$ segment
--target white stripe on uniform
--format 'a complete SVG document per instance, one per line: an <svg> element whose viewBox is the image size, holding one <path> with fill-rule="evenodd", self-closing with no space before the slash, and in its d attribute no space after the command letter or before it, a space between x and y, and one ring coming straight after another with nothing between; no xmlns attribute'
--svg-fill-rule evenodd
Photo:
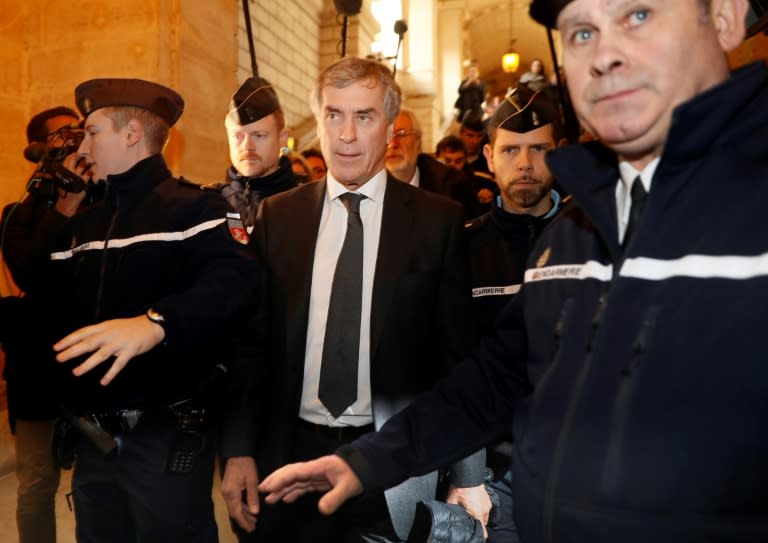
<svg viewBox="0 0 768 543"><path fill-rule="evenodd" d="M109 240L109 248L120 248L147 241L183 241L192 237L201 232L212 229L224 222L227 219L214 219L195 226L186 230L178 232L161 232L145 234L121 239L118 238ZM66 260L83 251L96 250L101 250L105 249L107 245L105 241L92 241L75 247L67 251L51 253L50 260Z"/></svg>
<svg viewBox="0 0 768 543"><path fill-rule="evenodd" d="M742 256L726 255L720 256L698 255L689 255L676 259L664 260L641 257L626 260L620 272L620 276L656 281L668 279L674 277L713 278L741 280L768 275L768 253L752 256Z"/></svg>

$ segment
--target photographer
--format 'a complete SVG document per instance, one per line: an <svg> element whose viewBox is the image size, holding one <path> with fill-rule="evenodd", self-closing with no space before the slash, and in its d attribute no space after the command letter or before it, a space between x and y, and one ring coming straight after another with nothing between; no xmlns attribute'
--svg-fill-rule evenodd
<svg viewBox="0 0 768 543"><path fill-rule="evenodd" d="M57 414L56 384L53 378L54 364L50 347L44 346L34 336L34 325L18 313L27 305L19 302L13 306L14 331L6 330L2 345L6 354L5 377L7 384L10 426L16 437L16 473L18 481L17 522L20 543L43 543L56 541L55 510L55 495L59 482L59 469L52 458L50 446L54 419ZM27 125L28 146L24 153L26 158L38 164L27 185L27 192L22 201L8 205L3 209L1 234L3 256L16 284L27 294L46 264L48 247L65 222L82 205L96 198L95 186L82 180L88 167L76 167L74 152L82 138L78 115L68 107L58 107L36 114ZM81 190L77 193L66 191L64 187Z"/></svg>

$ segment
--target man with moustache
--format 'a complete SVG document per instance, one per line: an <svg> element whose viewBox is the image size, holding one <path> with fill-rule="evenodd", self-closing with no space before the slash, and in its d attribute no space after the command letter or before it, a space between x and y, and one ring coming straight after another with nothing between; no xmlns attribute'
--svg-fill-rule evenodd
<svg viewBox="0 0 768 543"><path fill-rule="evenodd" d="M480 336L492 331L495 320L503 308L519 290L522 284L527 258L540 234L561 209L561 197L553 187L554 178L545 161L546 153L556 148L561 132L559 113L556 107L541 91L535 93L523 84L499 106L489 124L489 141L483 151L500 191L494 199L491 211L467 223L472 264L472 291L475 322Z"/></svg>
<svg viewBox="0 0 768 543"><path fill-rule="evenodd" d="M394 132L387 146L385 165L389 173L399 180L428 191L443 195L463 205L467 219L479 215L479 204L474 198L470 186L470 179L462 173L442 164L422 151L421 129L414 113L407 109L402 109L394 122Z"/></svg>
<svg viewBox="0 0 768 543"><path fill-rule="evenodd" d="M489 142L484 148L485 157L499 187L500 194L495 197L491 211L466 224L472 267L472 291L474 315L479 337L491 332L497 317L522 286L528 257L540 235L561 209L562 199L553 186L554 178L545 161L546 153L556 148L562 130L557 107L541 92L534 92L523 84L500 105L489 121ZM501 500L499 523L488 529L489 543L519 543L519 539L512 514L513 504L512 474L509 470L512 443L504 440L488 448L486 463L493 473L491 485Z"/></svg>
<svg viewBox="0 0 768 543"><path fill-rule="evenodd" d="M25 151L25 157L39 163L26 188L28 192L21 202L7 204L2 213L2 248L3 258L16 284L28 294L35 277L45 268L48 247L68 219L82 206L87 206L100 198L103 187L87 182L87 164L82 161L76 166L77 137L82 134L77 113L68 107L59 106L39 112L29 121L26 131L29 145ZM2 377L7 381L8 412L10 427L15 437L16 461L15 469L18 482L16 519L20 543L47 543L56 541L55 498L60 479L60 469L50 452L55 419L58 414L58 388L49 347L41 345L32 327L23 325L19 314L15 312L5 332L15 323L19 328L1 342L6 359ZM54 179L53 167L60 176L63 172L71 176L72 186L82 177L82 194L66 193ZM40 149L44 156L33 156Z"/></svg>
<svg viewBox="0 0 768 543"><path fill-rule="evenodd" d="M346 509L341 516L329 518L317 513L317 500L311 495L291 506L259 504L258 480L288 462L305 460L330 452L377 427L415 395L427 389L467 353L473 342L466 247L462 235L462 213L459 204L394 179L385 170L385 149L400 107L400 90L388 69L375 60L346 57L322 71L311 102L317 121L321 148L329 168L325 182L309 183L263 201L252 237L267 268L262 287L267 295L265 313L251 329L269 339L265 363L256 364L247 352L233 378L239 382L254 382L254 390L244 390L240 420L228 421L221 452L226 464L221 488L231 516L242 529L241 541L271 542L404 541L418 498L434 498L435 477L415 480L385 495L380 492ZM477 517L486 520L491 504L484 487L484 455L478 454L451 466L449 500L460 504Z"/></svg>
<svg viewBox="0 0 768 543"><path fill-rule="evenodd" d="M268 81L260 77L249 77L232 96L230 110L225 119L231 164L227 172L227 183L217 185L207 185L202 188L218 190L239 213L246 227L252 227L260 204L265 197L294 188L298 183L289 158L280 154L288 139L284 115L274 88Z"/></svg>
<svg viewBox="0 0 768 543"><path fill-rule="evenodd" d="M516 521L523 542L581 541L746 542L768 540L768 478L765 398L768 386L763 337L768 285L767 257L768 139L756 136L768 129L768 69L762 61L731 72L725 54L742 44L747 0L533 0L529 10L534 19L561 32L566 79L579 120L599 140L550 151L546 162L574 200L543 233L529 259L523 287L502 313L495 329L469 361L394 418L383 429L316 461L288 467L261 483L268 501L292 500L308 490L331 490L318 503L327 514L352 495L372 492L457 457L466 450L511 431L514 437L513 464Z"/></svg>

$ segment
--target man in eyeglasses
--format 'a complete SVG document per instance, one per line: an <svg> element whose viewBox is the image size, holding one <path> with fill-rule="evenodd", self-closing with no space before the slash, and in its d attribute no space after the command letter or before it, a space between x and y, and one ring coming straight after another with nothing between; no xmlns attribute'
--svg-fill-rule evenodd
<svg viewBox="0 0 768 543"><path fill-rule="evenodd" d="M415 115L412 110L402 109L395 121L393 135L387 146L386 157L386 169L397 179L428 191L446 196L462 204L467 218L474 218L483 212L479 203L473 196L472 180L462 172L446 166L422 151L421 128Z"/></svg>
<svg viewBox="0 0 768 543"><path fill-rule="evenodd" d="M16 519L20 542L56 543L55 497L61 474L50 451L54 420L57 415L57 381L52 376L49 346L42 346L29 327L21 327L3 341L6 363L3 376L7 382L9 423L15 435L16 457L15 469L18 482ZM6 205L2 214L3 258L18 288L30 295L30 276L38 273L47 256L45 249L80 206L98 198L96 191L81 191L78 195L60 189L50 175L44 177L39 168L32 177L40 179L38 183L29 182L22 202ZM40 165L47 154L67 154L68 134L78 125L79 116L72 108L59 106L38 113L29 120L26 132L29 145L25 151L25 158ZM74 152L71 158L63 158L64 166L73 176L85 176L86 166L75 167Z"/></svg>

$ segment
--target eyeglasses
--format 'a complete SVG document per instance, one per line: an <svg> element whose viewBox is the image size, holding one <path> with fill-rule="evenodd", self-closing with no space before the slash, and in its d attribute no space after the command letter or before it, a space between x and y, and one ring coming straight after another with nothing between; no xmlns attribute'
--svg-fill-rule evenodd
<svg viewBox="0 0 768 543"><path fill-rule="evenodd" d="M407 130L402 129L402 130L395 131L393 135L393 139L397 140L399 142L412 135L418 135L418 131L414 130L409 131Z"/></svg>

